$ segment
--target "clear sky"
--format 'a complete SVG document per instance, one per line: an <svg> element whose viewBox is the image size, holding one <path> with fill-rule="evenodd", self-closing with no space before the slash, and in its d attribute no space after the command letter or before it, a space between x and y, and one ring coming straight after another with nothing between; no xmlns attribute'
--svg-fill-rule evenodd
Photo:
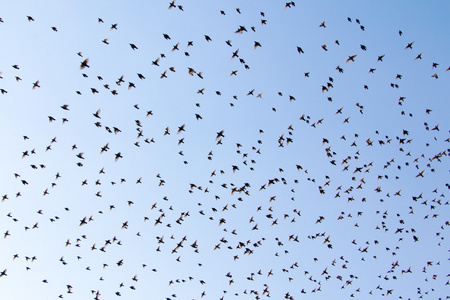
<svg viewBox="0 0 450 300"><path fill-rule="evenodd" d="M445 299L449 294L449 116L449 1L297 1L175 1L35 1L23 0L0 3L0 139L0 231L0 299L143 299L309 299L379 299L383 296L401 299Z"/></svg>

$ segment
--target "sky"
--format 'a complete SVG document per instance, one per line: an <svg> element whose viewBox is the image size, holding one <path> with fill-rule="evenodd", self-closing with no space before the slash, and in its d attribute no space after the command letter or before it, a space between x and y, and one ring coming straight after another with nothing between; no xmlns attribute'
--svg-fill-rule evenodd
<svg viewBox="0 0 450 300"><path fill-rule="evenodd" d="M0 233L0 291L2 299L176 299L379 299L383 296L400 299L447 299L449 292L449 151L450 79L448 1L379 1L371 3L360 1L183 1L76 1L18 1L0 3L0 140Z"/></svg>

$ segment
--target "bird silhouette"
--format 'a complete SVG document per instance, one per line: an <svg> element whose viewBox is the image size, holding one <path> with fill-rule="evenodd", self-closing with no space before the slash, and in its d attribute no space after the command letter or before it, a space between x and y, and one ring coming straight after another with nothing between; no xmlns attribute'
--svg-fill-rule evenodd
<svg viewBox="0 0 450 300"><path fill-rule="evenodd" d="M81 70L87 67L87 68L91 67L87 64L89 63L89 59L88 58L86 59L82 62L80 66L80 70Z"/></svg>

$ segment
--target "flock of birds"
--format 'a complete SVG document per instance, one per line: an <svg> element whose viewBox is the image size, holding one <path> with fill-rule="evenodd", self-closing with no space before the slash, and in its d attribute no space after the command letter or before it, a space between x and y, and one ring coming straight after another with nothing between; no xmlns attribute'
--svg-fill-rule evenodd
<svg viewBox="0 0 450 300"><path fill-rule="evenodd" d="M54 136L44 145L31 134L19 133L22 152L11 154L22 164L9 166L2 157L2 170L14 183L0 187L3 238L1 242L0 285L4 291L15 282L27 285L23 273L34 273L46 294L42 299L111 299L122 296L128 299L145 299L154 288L166 299L293 299L326 297L374 299L380 297L449 299L450 281L447 234L449 227L448 172L449 130L433 118L434 108L425 107L419 112L407 109L414 96L399 96L403 74L393 74L385 96L392 102L384 109L398 112L398 124L413 124L408 128L378 129L375 118L365 125L361 118L375 108L360 98L352 108L333 94L350 67L371 48L363 43L339 63L321 86L314 87L312 115L295 105L306 100L292 92L263 93L264 86L229 96L230 104L207 112L212 98L227 97L228 91L200 86L186 96L189 107L176 124L168 115L165 125L150 123L159 114L145 99L135 98L136 104L126 104L136 118L119 120L108 105L110 96L118 96L180 76L201 85L211 75L194 65L179 67L172 58L182 52L187 61L205 43L229 52L231 70L221 80L245 77L245 72L259 68L249 51L263 51L265 43L245 37L271 26L270 12L258 12L261 23L250 26L238 25L225 41L216 40L213 34L203 34L202 40L174 41L171 33L161 32L162 53L152 59L147 72L136 71L133 75L122 75L110 82L83 49L75 53L81 85L69 92L79 99L108 99L87 113L79 110L80 102L56 103L58 110L44 116L48 127L40 129L47 135L62 131L77 119L90 124L77 141L68 146L58 146L68 137ZM233 135L232 127L208 128L220 114L249 108L243 102L251 98L261 103L268 98L284 100L271 102L268 116L278 116L261 122L248 140ZM8 77L35 93L52 89L48 81L23 79L21 61L0 73L1 102L16 101L15 90L3 84ZM336 39L333 45L322 44L313 50L307 45L298 45L290 51L303 58L311 51L329 51L345 42ZM387 53L376 53L371 67L357 77L375 76L389 58ZM431 62L427 79L446 80L450 73L437 62ZM120 25L100 17L95 22L104 29L105 35L121 31ZM154 150L167 156L167 168L155 169L158 159L150 158ZM415 42L404 38L402 30L397 35L404 45L401 51L417 51ZM298 115L295 120L279 116L283 104L294 109ZM217 18L250 13L238 8L233 11L217 10ZM357 18L345 17L345 21L364 33L367 27ZM188 8L173 1L167 6L171 12L188 13ZM273 133L271 122L288 123L283 131ZM143 50L139 43L129 42L130 55ZM334 25L321 20L314 29L327 30ZM313 70L303 70L301 79L308 80L315 75ZM113 38L103 38L98 45L110 48ZM230 39L238 35L244 42L238 49ZM24 15L23 23L38 23L40 19ZM297 10L296 2L286 2L284 10ZM64 34L57 26L50 26L54 34ZM34 239L46 239L33 245L23 242ZM411 62L423 60L423 53L419 52ZM431 249L426 253L412 254L416 249ZM57 152L58 158L48 160L48 154ZM5 15L0 21L0 27L9 21ZM151 171L142 171L149 159ZM361 89L368 92L371 86L364 84ZM120 126L131 123L132 130ZM102 137L91 141L89 135ZM308 142L302 136L313 137ZM307 153L314 157L299 157Z"/></svg>

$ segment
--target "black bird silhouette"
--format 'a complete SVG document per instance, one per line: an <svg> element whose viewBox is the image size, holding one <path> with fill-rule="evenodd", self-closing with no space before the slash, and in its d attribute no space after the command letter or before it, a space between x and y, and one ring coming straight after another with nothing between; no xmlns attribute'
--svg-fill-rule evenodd
<svg viewBox="0 0 450 300"><path fill-rule="evenodd" d="M81 70L87 67L87 68L91 67L87 64L89 63L89 59L88 58L86 59L82 62L81 61L80 70Z"/></svg>
<svg viewBox="0 0 450 300"><path fill-rule="evenodd" d="M355 62L354 61L354 60L357 55L356 54L352 56L349 56L349 57L346 62L347 63L351 61Z"/></svg>
<svg viewBox="0 0 450 300"><path fill-rule="evenodd" d="M115 154L115 160L116 162L120 159L118 158L123 158L123 155L122 157L121 152L119 152Z"/></svg>
<svg viewBox="0 0 450 300"><path fill-rule="evenodd" d="M407 44L407 47L406 45L405 50L408 49L412 49L412 47L414 43L414 41L412 42Z"/></svg>

